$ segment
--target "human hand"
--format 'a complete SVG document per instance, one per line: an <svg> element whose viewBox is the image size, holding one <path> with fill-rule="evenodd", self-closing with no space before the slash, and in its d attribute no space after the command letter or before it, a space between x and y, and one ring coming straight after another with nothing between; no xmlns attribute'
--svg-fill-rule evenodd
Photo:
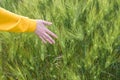
<svg viewBox="0 0 120 80"><path fill-rule="evenodd" d="M56 42L52 39L55 38L57 38L57 35L50 31L46 26L49 26L53 23L42 20L36 20L37 24L35 32L41 39L44 43L50 42L48 43L53 44ZM52 38L52 37L53 37L54 38Z"/></svg>

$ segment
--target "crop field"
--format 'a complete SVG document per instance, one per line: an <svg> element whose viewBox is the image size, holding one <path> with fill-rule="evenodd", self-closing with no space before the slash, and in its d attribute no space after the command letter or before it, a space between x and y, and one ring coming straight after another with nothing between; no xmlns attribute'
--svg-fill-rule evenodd
<svg viewBox="0 0 120 80"><path fill-rule="evenodd" d="M0 80L120 80L120 0L0 0L0 6L10 11L20 15L28 17L34 19L42 19L53 22L52 27L48 27L50 30L57 34L58 38L59 39L55 39L56 43L52 45L50 44L44 44L41 40L34 32L30 33L20 33L0 32Z"/></svg>

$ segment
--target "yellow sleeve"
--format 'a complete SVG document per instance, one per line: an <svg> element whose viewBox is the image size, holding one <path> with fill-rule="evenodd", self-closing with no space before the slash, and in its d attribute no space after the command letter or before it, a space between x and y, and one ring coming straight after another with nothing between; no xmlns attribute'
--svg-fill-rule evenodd
<svg viewBox="0 0 120 80"><path fill-rule="evenodd" d="M0 8L0 31L16 32L34 32L36 28L36 21L32 19L30 19L26 17L18 15L17 15L2 8Z"/></svg>

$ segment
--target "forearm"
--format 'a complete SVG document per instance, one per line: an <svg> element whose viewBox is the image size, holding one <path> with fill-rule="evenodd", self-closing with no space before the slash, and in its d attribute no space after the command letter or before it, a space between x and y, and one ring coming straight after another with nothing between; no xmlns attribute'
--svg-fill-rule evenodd
<svg viewBox="0 0 120 80"><path fill-rule="evenodd" d="M18 15L17 15L6 10L2 8L0 8L0 30L2 31L17 32L31 32L35 31L36 27L36 20L30 19L29 18Z"/></svg>

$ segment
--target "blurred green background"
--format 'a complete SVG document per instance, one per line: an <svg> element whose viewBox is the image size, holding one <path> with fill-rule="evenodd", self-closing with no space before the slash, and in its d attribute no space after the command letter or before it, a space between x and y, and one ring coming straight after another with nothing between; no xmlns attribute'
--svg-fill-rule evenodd
<svg viewBox="0 0 120 80"><path fill-rule="evenodd" d="M47 44L43 44L39 38L33 33L16 33L0 32L0 80L120 80L120 0L0 0L0 6L10 11L20 15L26 16L30 18L37 19L42 19L53 22L53 25L49 29L58 35L58 39L54 40L57 42L53 45Z"/></svg>

